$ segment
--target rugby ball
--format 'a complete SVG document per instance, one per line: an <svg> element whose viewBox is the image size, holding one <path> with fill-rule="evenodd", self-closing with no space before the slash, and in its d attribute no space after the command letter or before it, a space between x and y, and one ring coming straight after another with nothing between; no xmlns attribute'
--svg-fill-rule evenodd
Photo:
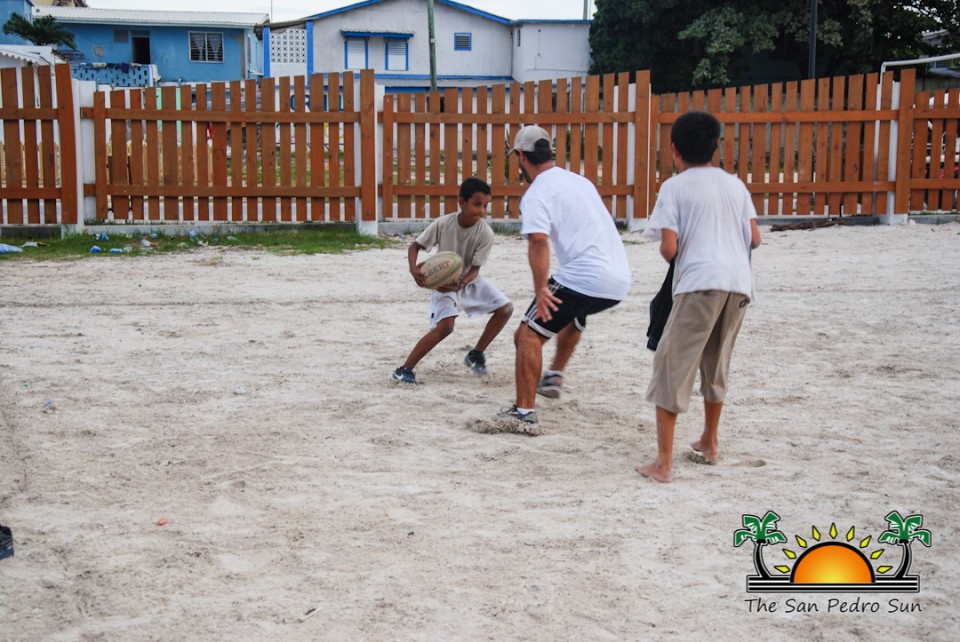
<svg viewBox="0 0 960 642"><path fill-rule="evenodd" d="M436 289L455 281L462 273L463 262L460 256L454 252L438 252L438 253L428 258L421 266L421 273L424 277L424 286L430 289Z"/></svg>

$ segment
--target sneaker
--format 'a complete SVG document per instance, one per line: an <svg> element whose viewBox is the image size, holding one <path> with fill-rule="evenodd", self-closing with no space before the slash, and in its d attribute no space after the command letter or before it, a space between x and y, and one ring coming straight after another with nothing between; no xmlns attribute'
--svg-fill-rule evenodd
<svg viewBox="0 0 960 642"><path fill-rule="evenodd" d="M12 531L10 528L0 525L0 560L14 555Z"/></svg>
<svg viewBox="0 0 960 642"><path fill-rule="evenodd" d="M495 419L500 420L506 419L513 420L528 424L538 424L538 420L536 412L535 410L525 414L521 413L517 410L516 404L510 407L511 408L501 410L495 417Z"/></svg>
<svg viewBox="0 0 960 642"><path fill-rule="evenodd" d="M562 375L549 374L542 377L538 383L537 394L547 398L556 399L560 398L563 383L563 379Z"/></svg>
<svg viewBox="0 0 960 642"><path fill-rule="evenodd" d="M418 384L415 374L411 368L401 367L395 370L392 375L393 380L407 384Z"/></svg>
<svg viewBox="0 0 960 642"><path fill-rule="evenodd" d="M483 377L487 375L484 353L472 350L467 353L467 354L463 362L473 371L476 376Z"/></svg>

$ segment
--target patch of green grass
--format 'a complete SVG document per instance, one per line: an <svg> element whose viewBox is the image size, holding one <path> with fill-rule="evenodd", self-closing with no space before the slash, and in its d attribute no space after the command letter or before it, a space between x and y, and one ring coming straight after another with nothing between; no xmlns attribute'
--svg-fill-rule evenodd
<svg viewBox="0 0 960 642"><path fill-rule="evenodd" d="M507 225L499 223L490 223L490 226L496 235L504 236L519 237L520 235L518 225Z"/></svg>
<svg viewBox="0 0 960 642"><path fill-rule="evenodd" d="M61 239L45 239L33 241L26 239L7 240L6 244L21 247L23 251L0 254L0 260L56 260L100 257L106 259L157 254L196 251L211 247L229 247L265 250L275 254L286 255L339 253L366 249L383 248L394 245L395 241L375 236L364 235L354 230L341 227L308 227L304 228L257 232L243 232L231 234L192 234L185 236L169 236L161 234L74 234Z"/></svg>

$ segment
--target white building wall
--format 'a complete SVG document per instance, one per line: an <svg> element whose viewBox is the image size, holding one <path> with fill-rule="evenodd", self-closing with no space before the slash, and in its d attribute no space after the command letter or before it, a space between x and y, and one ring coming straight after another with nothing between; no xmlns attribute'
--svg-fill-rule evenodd
<svg viewBox="0 0 960 642"><path fill-rule="evenodd" d="M307 75L307 30L303 28L292 28L270 33L270 76L277 77L303 75Z"/></svg>
<svg viewBox="0 0 960 642"><path fill-rule="evenodd" d="M512 74L516 80L520 82L580 76L588 75L591 61L589 41L589 22L566 23L536 22L523 22L513 25L512 38L513 59ZM519 46L517 36L520 31Z"/></svg>
<svg viewBox="0 0 960 642"><path fill-rule="evenodd" d="M450 76L463 75L500 78L512 76L511 27L507 24L503 24L442 5L437 5L435 10L437 63L437 71L440 76ZM472 36L472 51L454 51L454 34L459 32L469 32ZM427 73L429 73L429 50L425 54Z"/></svg>
<svg viewBox="0 0 960 642"><path fill-rule="evenodd" d="M427 6L422 0L393 0L332 15L314 22L314 71L320 73L345 70L344 39L343 32L385 32L414 34L408 41L408 71L386 70L385 38L371 35L367 40L367 65L379 75L388 74L392 77L430 78L430 67ZM444 5L435 5L435 27L438 76L471 76L480 79L511 77L512 72L511 26ZM471 51L454 51L454 33L471 33Z"/></svg>

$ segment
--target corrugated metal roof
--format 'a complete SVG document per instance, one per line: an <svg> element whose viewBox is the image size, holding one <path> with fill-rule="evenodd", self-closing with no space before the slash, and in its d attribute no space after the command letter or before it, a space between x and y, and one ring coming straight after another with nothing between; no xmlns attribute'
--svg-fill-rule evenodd
<svg viewBox="0 0 960 642"><path fill-rule="evenodd" d="M122 10L43 6L34 6L33 11L34 16L50 15L62 23L125 24L168 26L207 26L247 28L266 22L269 18L269 13L259 13L159 11L155 10Z"/></svg>
<svg viewBox="0 0 960 642"><path fill-rule="evenodd" d="M40 65L45 65L54 64L56 60L53 55L51 47L45 46L0 45L0 56L10 58L22 62Z"/></svg>

